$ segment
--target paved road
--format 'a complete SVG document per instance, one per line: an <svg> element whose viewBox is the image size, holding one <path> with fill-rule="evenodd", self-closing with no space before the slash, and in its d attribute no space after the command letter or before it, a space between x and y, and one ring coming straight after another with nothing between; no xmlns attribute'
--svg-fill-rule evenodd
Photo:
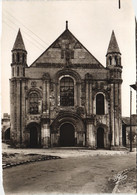
<svg viewBox="0 0 137 195"><path fill-rule="evenodd" d="M27 194L42 194L40 193L46 194L53 193L57 194L68 193L101 193L106 192L111 193L110 189L108 188L107 183L108 178L118 172L130 167L136 167L136 158L135 153L131 153L126 155L100 156L84 156L70 157L62 159L46 161L38 162L19 166L10 168L8 168L3 171L4 187L6 194L11 193L24 195Z"/></svg>

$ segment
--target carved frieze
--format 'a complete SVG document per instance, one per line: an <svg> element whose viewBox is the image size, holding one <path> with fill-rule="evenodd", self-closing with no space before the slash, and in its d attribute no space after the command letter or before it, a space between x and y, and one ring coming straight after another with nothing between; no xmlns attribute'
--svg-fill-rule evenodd
<svg viewBox="0 0 137 195"><path fill-rule="evenodd" d="M32 87L36 87L37 85L36 81L32 81L31 84Z"/></svg>
<svg viewBox="0 0 137 195"><path fill-rule="evenodd" d="M82 117L83 117L85 113L84 108L85 107L77 107L76 112L76 113Z"/></svg>
<svg viewBox="0 0 137 195"><path fill-rule="evenodd" d="M50 90L52 93L54 89L54 85L51 81L50 86Z"/></svg>
<svg viewBox="0 0 137 195"><path fill-rule="evenodd" d="M41 117L40 115L27 115L27 121L40 121Z"/></svg>
<svg viewBox="0 0 137 195"><path fill-rule="evenodd" d="M93 94L92 98L94 101L95 96L97 93L101 93L105 94L106 99L108 99L110 96L110 90L111 90L110 86L107 86L109 85L105 82L95 82L94 84L93 82L92 88L93 92L91 93Z"/></svg>
<svg viewBox="0 0 137 195"><path fill-rule="evenodd" d="M90 81L91 79L92 81L92 75L88 73L85 75L85 79Z"/></svg>
<svg viewBox="0 0 137 195"><path fill-rule="evenodd" d="M82 47L80 43L78 42L76 42L74 46L74 49L81 49Z"/></svg>
<svg viewBox="0 0 137 195"><path fill-rule="evenodd" d="M86 86L85 82L82 82L81 87L81 105L84 106L85 106L86 100L86 92L85 94L86 90Z"/></svg>
<svg viewBox="0 0 137 195"><path fill-rule="evenodd" d="M28 86L24 86L25 91L29 90L28 89Z"/></svg>
<svg viewBox="0 0 137 195"><path fill-rule="evenodd" d="M99 115L101 116L97 115L95 117L95 126L99 126L101 125L104 126L102 125L107 126L109 125L109 115Z"/></svg>
<svg viewBox="0 0 137 195"><path fill-rule="evenodd" d="M81 105L84 106L85 106L86 102L86 100L85 95L81 97Z"/></svg>
<svg viewBox="0 0 137 195"><path fill-rule="evenodd" d="M60 50L61 47L59 43L57 42L55 42L55 45L54 43L53 48L59 48Z"/></svg>
<svg viewBox="0 0 137 195"><path fill-rule="evenodd" d="M50 93L50 104L51 106L55 106L55 95L53 91Z"/></svg>
<svg viewBox="0 0 137 195"><path fill-rule="evenodd" d="M49 73L44 73L42 77L43 80L49 80L50 78L50 77Z"/></svg>

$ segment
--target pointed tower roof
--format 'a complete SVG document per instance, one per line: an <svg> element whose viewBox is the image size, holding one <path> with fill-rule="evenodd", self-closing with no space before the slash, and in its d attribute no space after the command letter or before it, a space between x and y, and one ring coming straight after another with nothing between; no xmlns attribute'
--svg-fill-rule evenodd
<svg viewBox="0 0 137 195"><path fill-rule="evenodd" d="M12 50L16 50L20 49L21 50L25 50L26 51L24 43L22 37L20 30L21 29L19 29L15 42Z"/></svg>
<svg viewBox="0 0 137 195"><path fill-rule="evenodd" d="M116 39L114 31L112 31L112 33L109 45L107 52L107 54L112 53L120 53L119 47Z"/></svg>

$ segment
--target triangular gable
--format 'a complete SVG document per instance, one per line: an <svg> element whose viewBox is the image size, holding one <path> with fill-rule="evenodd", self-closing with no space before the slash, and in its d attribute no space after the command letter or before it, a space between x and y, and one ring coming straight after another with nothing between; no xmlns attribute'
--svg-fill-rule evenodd
<svg viewBox="0 0 137 195"><path fill-rule="evenodd" d="M56 65L65 65L67 60L68 60L71 67L75 66L79 66L83 64L86 67L90 66L90 68L104 68L102 64L83 46L67 28L53 43L53 44L48 47L32 64L31 66L36 67L37 65L37 67L41 66L46 67L46 65L52 64L54 67L54 63Z"/></svg>

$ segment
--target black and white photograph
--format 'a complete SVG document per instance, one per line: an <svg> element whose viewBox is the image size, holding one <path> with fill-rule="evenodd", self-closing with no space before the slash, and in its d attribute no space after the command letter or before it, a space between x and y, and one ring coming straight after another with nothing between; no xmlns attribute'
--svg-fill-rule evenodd
<svg viewBox="0 0 137 195"><path fill-rule="evenodd" d="M1 7L1 126L1 190L0 194L5 195L51 195L101 194L105 193L112 194L120 193L129 194L137 194L136 167L137 125L137 25L137 4L136 0L19 0L1 0Z"/></svg>

